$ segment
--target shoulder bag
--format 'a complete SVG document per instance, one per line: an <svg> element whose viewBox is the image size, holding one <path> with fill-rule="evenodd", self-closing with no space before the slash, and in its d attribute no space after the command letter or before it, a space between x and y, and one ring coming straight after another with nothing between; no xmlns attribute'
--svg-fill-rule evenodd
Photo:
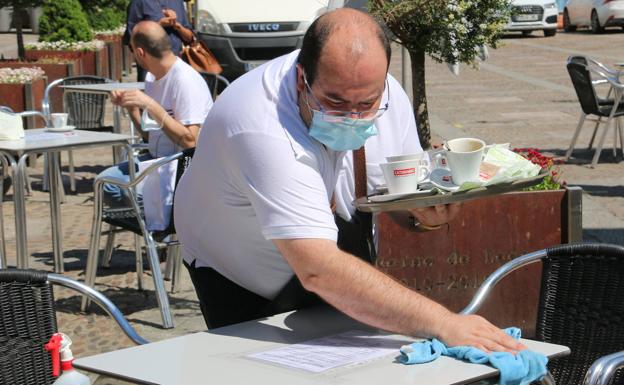
<svg viewBox="0 0 624 385"><path fill-rule="evenodd" d="M206 72L219 74L222 72L222 68L214 56L201 40L199 40L194 36L192 41L188 44L184 44L180 57L186 62L199 72Z"/></svg>

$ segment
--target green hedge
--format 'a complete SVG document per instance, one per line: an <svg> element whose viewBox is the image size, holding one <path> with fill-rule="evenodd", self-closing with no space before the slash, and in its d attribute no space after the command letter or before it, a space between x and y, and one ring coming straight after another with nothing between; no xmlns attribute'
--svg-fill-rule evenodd
<svg viewBox="0 0 624 385"><path fill-rule="evenodd" d="M92 29L96 31L111 30L126 24L126 13L129 2L129 0L80 0L83 9L88 9L87 18Z"/></svg>
<svg viewBox="0 0 624 385"><path fill-rule="evenodd" d="M78 0L47 0L43 6L43 13L40 19L40 35L39 40L48 42L61 40L69 42L82 41L91 41L94 37L83 8Z"/></svg>

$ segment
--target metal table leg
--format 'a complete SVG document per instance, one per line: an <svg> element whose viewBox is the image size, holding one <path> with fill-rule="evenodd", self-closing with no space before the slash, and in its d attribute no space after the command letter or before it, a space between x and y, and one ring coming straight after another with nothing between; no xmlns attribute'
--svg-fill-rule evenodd
<svg viewBox="0 0 624 385"><path fill-rule="evenodd" d="M113 129L114 133L121 133L121 119L122 107L113 104ZM124 158L123 153L123 149L119 146L115 146L113 153L113 158L114 164L120 163Z"/></svg>
<svg viewBox="0 0 624 385"><path fill-rule="evenodd" d="M16 164L14 157L10 156L8 158L11 164L12 172L14 195L14 206L16 243L17 267L24 269L28 268L28 260L27 241L26 243L27 235L25 203L25 186L24 188L25 178L24 173L26 168L25 166L27 154L23 154Z"/></svg>
<svg viewBox="0 0 624 385"><path fill-rule="evenodd" d="M54 262L54 271L57 273L64 273L63 255L61 234L62 234L60 211L59 183L59 152L50 152L48 158L48 172L50 183L50 209L52 224L52 235Z"/></svg>
<svg viewBox="0 0 624 385"><path fill-rule="evenodd" d="M7 173L8 167L8 163L5 157L0 154L0 161L2 165L2 172L0 175L0 191L2 192L0 196L0 240L2 243L0 250L0 269L4 269L8 267L7 263L6 248L5 235L4 231L3 206L4 192L4 177Z"/></svg>

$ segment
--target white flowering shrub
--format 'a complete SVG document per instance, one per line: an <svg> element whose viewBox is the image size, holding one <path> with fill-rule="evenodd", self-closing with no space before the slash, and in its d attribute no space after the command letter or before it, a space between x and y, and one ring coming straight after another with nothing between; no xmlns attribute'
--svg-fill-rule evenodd
<svg viewBox="0 0 624 385"><path fill-rule="evenodd" d="M474 64L477 54L475 47L487 45L495 48L501 36L504 27L508 21L511 13L511 0L371 0L369 6L372 14L384 21L387 26L398 39L399 43L409 50L421 50L436 60L451 63L461 63Z"/></svg>
<svg viewBox="0 0 624 385"><path fill-rule="evenodd" d="M39 42L29 43L25 45L26 49L39 50L48 50L71 51L98 51L105 47L105 42L99 40L71 42L68 42L60 40L62 41L46 42Z"/></svg>
<svg viewBox="0 0 624 385"><path fill-rule="evenodd" d="M43 77L45 74L41 68L37 67L30 68L19 68L15 69L11 68L0 68L0 84L18 84L31 83L36 80Z"/></svg>
<svg viewBox="0 0 624 385"><path fill-rule="evenodd" d="M428 55L437 61L455 64L462 63L475 65L479 47L490 46L496 48L504 27L508 20L512 11L511 0L369 0L369 9L372 15L382 21L394 35L399 43L405 47L409 53L412 67L412 83L414 112L421 144L425 149L430 147L430 132L425 81L425 56Z"/></svg>
<svg viewBox="0 0 624 385"><path fill-rule="evenodd" d="M124 34L126 27L125 25L122 25L117 28L109 30L95 30L93 31L94 35L99 36L119 36Z"/></svg>

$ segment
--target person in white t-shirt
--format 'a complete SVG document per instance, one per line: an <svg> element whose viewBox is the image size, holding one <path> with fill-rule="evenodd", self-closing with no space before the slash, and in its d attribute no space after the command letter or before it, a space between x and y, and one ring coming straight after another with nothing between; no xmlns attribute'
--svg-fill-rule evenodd
<svg viewBox="0 0 624 385"><path fill-rule="evenodd" d="M304 37L301 50L273 60L242 76L225 90L207 117L205 125L211 127L201 131L193 161L178 185L174 204L176 230L182 245L184 259L199 298L202 311L209 329L301 307L315 301L313 293L342 312L371 326L406 335L437 337L448 345L470 345L493 351L515 351L524 347L481 317L455 314L382 273L367 263L339 249L336 242L337 230L330 204L346 152L361 147L368 138L378 135L380 143L386 140L385 130L399 130L394 140L418 140L404 121L412 119L408 101L397 82L387 74L390 56L389 42L380 26L366 13L350 9L340 9L323 15L312 24ZM448 221L453 215L446 206L413 213L422 224L435 225Z"/></svg>
<svg viewBox="0 0 624 385"><path fill-rule="evenodd" d="M170 40L165 31L158 23L151 21L141 21L134 27L130 42L135 58L148 72L146 76L144 92L137 90L118 90L111 92L112 103L126 108L134 124L149 144L149 153L139 156L138 162L170 155L186 148L194 147L200 128L213 104L209 89L201 76L191 67L172 52ZM104 184L104 201L113 206L126 206L125 192L117 186ZM103 171L101 175L112 176L129 180L128 163L124 162Z"/></svg>

